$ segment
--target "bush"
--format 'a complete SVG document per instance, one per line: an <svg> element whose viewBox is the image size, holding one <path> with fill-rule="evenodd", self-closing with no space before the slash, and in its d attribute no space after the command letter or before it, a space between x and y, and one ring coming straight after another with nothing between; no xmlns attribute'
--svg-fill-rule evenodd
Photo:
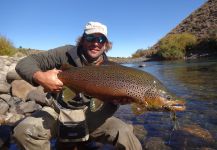
<svg viewBox="0 0 217 150"><path fill-rule="evenodd" d="M11 56L15 54L16 50L12 43L13 42L11 42L6 38L2 36L0 36L0 55L4 55Z"/></svg>
<svg viewBox="0 0 217 150"><path fill-rule="evenodd" d="M169 50L162 50L158 52L157 53L158 56L160 56L160 58L168 60L173 60L180 59L184 58L185 54L184 55L183 51L179 50L171 49Z"/></svg>
<svg viewBox="0 0 217 150"><path fill-rule="evenodd" d="M138 58L144 56L144 50L142 49L138 49L133 55L132 53L132 58Z"/></svg>
<svg viewBox="0 0 217 150"><path fill-rule="evenodd" d="M157 55L164 59L180 59L184 58L186 51L192 47L194 45L195 45L197 40L195 36L191 34L187 33L183 33L179 34L171 34L167 36L159 42L159 52L158 50Z"/></svg>
<svg viewBox="0 0 217 150"><path fill-rule="evenodd" d="M217 38L213 37L207 37L209 38L205 38L198 40L197 44L190 49L192 50L188 50L186 55L189 57L191 57L193 55L197 55L198 57L203 56L217 56Z"/></svg>

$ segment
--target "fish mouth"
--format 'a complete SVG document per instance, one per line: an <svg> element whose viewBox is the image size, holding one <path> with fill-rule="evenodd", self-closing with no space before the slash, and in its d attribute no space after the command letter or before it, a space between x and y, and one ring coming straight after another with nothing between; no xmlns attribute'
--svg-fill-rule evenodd
<svg viewBox="0 0 217 150"><path fill-rule="evenodd" d="M171 111L184 111L186 109L185 102L186 101L180 100L174 100L176 101L171 101L167 103L164 107L166 110Z"/></svg>

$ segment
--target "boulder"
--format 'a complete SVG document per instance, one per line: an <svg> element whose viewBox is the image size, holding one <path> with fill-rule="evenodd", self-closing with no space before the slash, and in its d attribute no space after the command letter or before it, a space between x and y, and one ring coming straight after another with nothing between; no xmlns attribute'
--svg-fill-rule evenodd
<svg viewBox="0 0 217 150"><path fill-rule="evenodd" d="M164 144L166 143L159 137L151 137L148 139L147 140L144 144L144 149L147 150L170 150L172 149L168 146Z"/></svg>
<svg viewBox="0 0 217 150"><path fill-rule="evenodd" d="M12 106L17 105L23 101L19 98L17 97L10 97L9 101L6 102L8 103L10 107L14 107Z"/></svg>
<svg viewBox="0 0 217 150"><path fill-rule="evenodd" d="M7 94L1 94L0 96L0 100L1 99L8 103L9 99L10 101L11 95Z"/></svg>
<svg viewBox="0 0 217 150"><path fill-rule="evenodd" d="M46 100L46 92L45 94L42 90L36 89L31 91L28 93L28 94L26 99L32 101L34 101L39 104L43 106L47 105Z"/></svg>
<svg viewBox="0 0 217 150"><path fill-rule="evenodd" d="M24 101L25 101L27 96L29 92L37 88L35 87L34 87L30 84L27 82L23 80L15 80L11 83L12 87L12 95L22 99Z"/></svg>
<svg viewBox="0 0 217 150"><path fill-rule="evenodd" d="M21 120L22 119L25 117L23 114L7 113L4 115L0 115L0 125L5 125L16 126Z"/></svg>
<svg viewBox="0 0 217 150"><path fill-rule="evenodd" d="M17 105L12 106L9 110L10 113L19 114L31 113L37 110L42 108L40 105L35 103L35 101L29 101L27 102L22 102Z"/></svg>
<svg viewBox="0 0 217 150"><path fill-rule="evenodd" d="M4 100L0 99L0 115L2 115L6 113L8 111L9 107L9 106Z"/></svg>
<svg viewBox="0 0 217 150"><path fill-rule="evenodd" d="M22 79L17 73L15 70L12 70L8 72L6 76L6 79L8 83L10 83L15 80L21 80Z"/></svg>
<svg viewBox="0 0 217 150"><path fill-rule="evenodd" d="M10 85L7 83L3 81L1 82L0 83L0 94L6 94L10 93Z"/></svg>

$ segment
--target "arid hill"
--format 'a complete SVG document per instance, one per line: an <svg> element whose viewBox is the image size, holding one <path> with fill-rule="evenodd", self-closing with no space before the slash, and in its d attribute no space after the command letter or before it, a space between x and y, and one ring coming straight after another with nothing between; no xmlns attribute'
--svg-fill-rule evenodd
<svg viewBox="0 0 217 150"><path fill-rule="evenodd" d="M186 32L190 33L194 35L199 39L206 38L210 36L215 35L217 34L217 0L208 0L207 2L203 4L203 5L193 12L179 24L166 35ZM156 49L159 43L158 42L150 49Z"/></svg>

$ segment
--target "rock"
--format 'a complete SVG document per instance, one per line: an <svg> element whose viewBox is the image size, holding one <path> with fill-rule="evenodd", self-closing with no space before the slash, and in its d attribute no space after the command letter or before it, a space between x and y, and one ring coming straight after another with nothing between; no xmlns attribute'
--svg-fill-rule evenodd
<svg viewBox="0 0 217 150"><path fill-rule="evenodd" d="M27 96L29 92L37 88L35 87L34 87L30 84L27 82L23 80L15 80L11 83L12 87L12 95L22 99L24 101L25 101Z"/></svg>
<svg viewBox="0 0 217 150"><path fill-rule="evenodd" d="M137 66L141 68L146 66L146 64L145 63L141 63Z"/></svg>
<svg viewBox="0 0 217 150"><path fill-rule="evenodd" d="M6 80L6 74L2 71L0 71L0 82L5 82Z"/></svg>
<svg viewBox="0 0 217 150"><path fill-rule="evenodd" d="M6 115L11 117L7 117L6 121L8 125L15 126L24 118L25 118L25 115L20 114L6 113L8 114Z"/></svg>
<svg viewBox="0 0 217 150"><path fill-rule="evenodd" d="M6 76L6 79L8 83L10 83L15 80L21 80L22 79L17 73L15 70L12 70L8 72Z"/></svg>
<svg viewBox="0 0 217 150"><path fill-rule="evenodd" d="M8 102L10 100L11 96L12 95L5 94L1 94L0 97L0 99L5 100L3 101Z"/></svg>
<svg viewBox="0 0 217 150"><path fill-rule="evenodd" d="M16 72L15 69L17 63L15 59L14 61L16 62L14 62L10 65L8 69L9 71L7 72L12 72L10 71Z"/></svg>
<svg viewBox="0 0 217 150"><path fill-rule="evenodd" d="M145 142L144 147L145 150L171 150L171 148L165 145L163 140L161 138L157 137L152 137L150 138Z"/></svg>
<svg viewBox="0 0 217 150"><path fill-rule="evenodd" d="M0 94L6 94L10 93L10 85L8 83L4 82L0 82Z"/></svg>
<svg viewBox="0 0 217 150"><path fill-rule="evenodd" d="M2 115L6 113L8 111L9 107L9 106L4 100L0 99L0 115Z"/></svg>
<svg viewBox="0 0 217 150"><path fill-rule="evenodd" d="M34 112L34 111L42 108L40 105L35 103L35 101L29 101L27 102L22 102L17 105L14 106L9 109L9 112L12 113L17 114L15 113L20 114L30 113Z"/></svg>
<svg viewBox="0 0 217 150"><path fill-rule="evenodd" d="M10 107L14 107L12 106L17 105L23 101L19 98L17 97L11 97L7 103L8 103Z"/></svg>
<svg viewBox="0 0 217 150"><path fill-rule="evenodd" d="M147 132L143 125L136 125L132 126L134 127L134 133L141 143L143 143L146 138Z"/></svg>
<svg viewBox="0 0 217 150"><path fill-rule="evenodd" d="M171 142L173 146L174 149L180 148L183 149L189 148L190 149L195 149L199 147L209 147L216 146L215 143L216 142L215 139L209 131L199 126L199 125L190 124L182 127L178 130L176 130L173 134L172 139L171 137Z"/></svg>
<svg viewBox="0 0 217 150"><path fill-rule="evenodd" d="M39 104L43 106L47 105L46 100L46 93L43 92L43 91L36 89L37 90L33 90L29 92L26 99L32 101L34 101Z"/></svg>
<svg viewBox="0 0 217 150"><path fill-rule="evenodd" d="M25 116L21 114L7 113L4 115L0 115L0 125L5 125L16 126L18 122L20 122Z"/></svg>

